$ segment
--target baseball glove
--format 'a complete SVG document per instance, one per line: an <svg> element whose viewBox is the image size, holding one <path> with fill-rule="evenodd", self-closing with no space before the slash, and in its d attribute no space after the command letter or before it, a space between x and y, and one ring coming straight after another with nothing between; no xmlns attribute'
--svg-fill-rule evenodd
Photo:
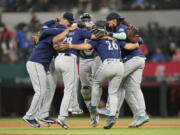
<svg viewBox="0 0 180 135"><path fill-rule="evenodd" d="M57 51L64 51L69 49L69 44L67 43L59 42L55 44L54 43L53 48Z"/></svg>
<svg viewBox="0 0 180 135"><path fill-rule="evenodd" d="M95 35L97 39L100 39L104 36L108 35L108 32L105 30L104 29L92 28L90 31Z"/></svg>
<svg viewBox="0 0 180 135"><path fill-rule="evenodd" d="M131 25L129 28L128 26L127 37L128 42L136 43L139 42L140 38L139 37L139 32L137 28Z"/></svg>

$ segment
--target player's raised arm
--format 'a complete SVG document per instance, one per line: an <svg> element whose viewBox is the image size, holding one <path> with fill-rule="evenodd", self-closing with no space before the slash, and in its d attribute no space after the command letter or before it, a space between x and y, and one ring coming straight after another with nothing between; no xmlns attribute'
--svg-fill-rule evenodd
<svg viewBox="0 0 180 135"><path fill-rule="evenodd" d="M53 43L56 43L62 40L62 38L63 40L65 36L71 31L75 30L77 27L78 26L72 26L68 28L63 32L59 34L53 38Z"/></svg>
<svg viewBox="0 0 180 135"><path fill-rule="evenodd" d="M124 45L124 49L129 50L133 50L139 47L139 43L127 43Z"/></svg>

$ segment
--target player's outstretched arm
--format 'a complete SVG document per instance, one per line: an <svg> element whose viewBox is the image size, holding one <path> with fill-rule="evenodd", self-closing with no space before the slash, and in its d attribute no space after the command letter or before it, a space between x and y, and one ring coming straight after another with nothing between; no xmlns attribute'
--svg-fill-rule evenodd
<svg viewBox="0 0 180 135"><path fill-rule="evenodd" d="M69 29L66 29L65 31L59 34L53 38L53 42L54 44L59 42L60 41L69 33Z"/></svg>
<svg viewBox="0 0 180 135"><path fill-rule="evenodd" d="M108 36L103 36L102 39L112 40L116 41L116 39L112 37Z"/></svg>
<svg viewBox="0 0 180 135"><path fill-rule="evenodd" d="M53 42L54 44L59 42L59 41L63 40L66 35L71 31L75 30L77 27L78 26L72 26L66 29L66 30L61 33L57 35L53 38Z"/></svg>
<svg viewBox="0 0 180 135"><path fill-rule="evenodd" d="M120 32L122 33L109 33L109 36L119 40L126 40L127 36L125 32Z"/></svg>
<svg viewBox="0 0 180 135"><path fill-rule="evenodd" d="M77 45L73 44L69 44L69 49L83 50L88 50L92 48L92 45L87 43L83 43L81 44L75 44Z"/></svg>
<svg viewBox="0 0 180 135"><path fill-rule="evenodd" d="M124 47L124 49L129 50L133 50L139 47L139 43L126 43Z"/></svg>

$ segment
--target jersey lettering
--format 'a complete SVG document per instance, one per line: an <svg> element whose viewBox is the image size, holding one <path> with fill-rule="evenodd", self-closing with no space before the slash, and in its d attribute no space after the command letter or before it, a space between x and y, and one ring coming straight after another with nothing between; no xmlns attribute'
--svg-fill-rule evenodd
<svg viewBox="0 0 180 135"><path fill-rule="evenodd" d="M64 42L71 44L72 44L72 37L65 37L63 41Z"/></svg>
<svg viewBox="0 0 180 135"><path fill-rule="evenodd" d="M108 45L108 50L118 50L118 46L115 41L109 42L111 41L106 41L106 42Z"/></svg>

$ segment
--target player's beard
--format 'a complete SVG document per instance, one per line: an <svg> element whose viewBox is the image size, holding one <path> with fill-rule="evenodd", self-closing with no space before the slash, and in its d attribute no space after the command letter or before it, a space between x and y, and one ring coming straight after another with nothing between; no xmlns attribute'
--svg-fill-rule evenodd
<svg viewBox="0 0 180 135"><path fill-rule="evenodd" d="M114 27L110 27L106 26L106 30L109 32L116 32L116 27L112 26Z"/></svg>

